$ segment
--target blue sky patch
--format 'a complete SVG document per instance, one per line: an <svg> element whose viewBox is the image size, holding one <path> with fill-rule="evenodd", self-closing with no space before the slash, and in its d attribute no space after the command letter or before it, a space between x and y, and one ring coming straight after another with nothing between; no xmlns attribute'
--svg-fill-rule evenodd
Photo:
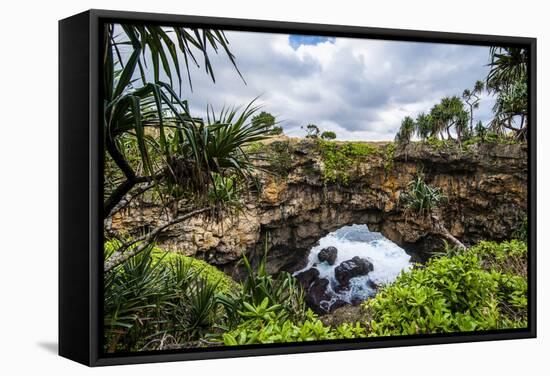
<svg viewBox="0 0 550 376"><path fill-rule="evenodd" d="M289 43L293 49L297 49L301 45L316 45L328 41L333 42L335 38L318 36L302 35L289 35Z"/></svg>

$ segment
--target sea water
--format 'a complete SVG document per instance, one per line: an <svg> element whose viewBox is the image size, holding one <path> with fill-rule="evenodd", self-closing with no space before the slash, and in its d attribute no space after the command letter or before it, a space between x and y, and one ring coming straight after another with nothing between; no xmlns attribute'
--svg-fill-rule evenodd
<svg viewBox="0 0 550 376"><path fill-rule="evenodd" d="M375 295L378 287L393 282L401 272L407 270L412 267L411 258L403 249L377 232L371 232L366 225L354 225L343 227L327 235L319 240L319 244L311 249L308 258L308 264L304 269L297 271L294 275L314 267L319 270L319 278L327 278L330 282L329 293L333 296L332 303L338 299L350 303L365 300ZM373 264L373 271L364 276L355 277L351 279L349 289L339 290L337 281L335 277L335 268L342 262L351 259L356 256L367 259ZM334 265L330 265L326 262L319 262L318 257L320 250L330 246L336 247L338 251ZM330 307L331 302L327 302Z"/></svg>

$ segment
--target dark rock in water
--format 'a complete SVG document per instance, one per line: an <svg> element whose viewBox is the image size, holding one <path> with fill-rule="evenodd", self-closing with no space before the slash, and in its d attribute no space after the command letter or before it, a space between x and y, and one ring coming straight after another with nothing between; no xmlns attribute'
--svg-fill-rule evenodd
<svg viewBox="0 0 550 376"><path fill-rule="evenodd" d="M322 262L326 261L329 265L334 265L334 264L336 260L338 251L336 247L330 246L325 248L324 248L319 252L318 257L319 261Z"/></svg>
<svg viewBox="0 0 550 376"><path fill-rule="evenodd" d="M345 287L349 286L349 280L352 278L368 274L371 271L373 271L373 265L369 260L356 256L351 259L343 262L335 268L335 277L341 287Z"/></svg>
<svg viewBox="0 0 550 376"><path fill-rule="evenodd" d="M315 268L311 268L300 273L295 276L298 281L304 290L305 300L306 304L317 314L324 314L330 311L346 304L344 301L335 298L329 291L329 280L325 278L319 279L320 272Z"/></svg>
<svg viewBox="0 0 550 376"><path fill-rule="evenodd" d="M302 272L301 272L295 276L295 277L302 286L305 291L307 292L314 281L318 280L319 275L319 271L315 268L311 268L307 270Z"/></svg>
<svg viewBox="0 0 550 376"><path fill-rule="evenodd" d="M310 287L306 293L305 300L306 304L316 313L325 313L326 311L321 306L321 301L330 301L331 297L327 292L327 288L329 284L329 280L325 278L315 281Z"/></svg>
<svg viewBox="0 0 550 376"><path fill-rule="evenodd" d="M332 301L334 299L332 295L327 291L329 284L329 280L325 278L321 278L323 279L318 279L313 282L306 293L305 298L306 303L315 313L320 314L324 314L335 308L340 307L346 304L345 302L339 299Z"/></svg>

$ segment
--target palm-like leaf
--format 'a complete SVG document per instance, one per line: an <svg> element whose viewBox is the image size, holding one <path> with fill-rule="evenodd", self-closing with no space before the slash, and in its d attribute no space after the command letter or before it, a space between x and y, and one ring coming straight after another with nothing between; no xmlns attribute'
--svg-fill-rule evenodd
<svg viewBox="0 0 550 376"><path fill-rule="evenodd" d="M175 161L186 161L189 172L184 187L192 186L196 188L193 192L206 193L212 181L212 173L220 173L230 168L243 177L250 176L251 164L241 148L247 143L262 139L264 132L258 127L248 125L249 118L258 108L251 103L240 114L235 110L223 110L218 117L209 111L209 119L206 123L191 116L187 105L173 89L177 78L181 94L181 65L185 65L190 86L189 64L198 65L197 54L202 57L206 73L215 81L214 72L209 53L223 51L234 66L239 75L234 56L229 49L229 43L223 32L218 30L121 24L120 26L107 25L105 30L104 81L104 124L105 146L110 158L122 173L121 177L110 181L117 183L104 205L104 214L108 215L115 206L135 184L164 178L168 173L173 183L183 176L175 176L173 168ZM137 167L120 148L120 139L135 139L143 174L138 173ZM153 82L148 82L145 71L151 67L154 77ZM169 82L160 81L161 71L166 76ZM129 47L128 59L123 58ZM121 33L115 37L115 29Z"/></svg>
<svg viewBox="0 0 550 376"><path fill-rule="evenodd" d="M490 50L491 61L489 64L490 68L491 68L486 80L488 89L497 92L511 85L520 80L524 80L527 75L527 52L524 48L504 47L492 47Z"/></svg>

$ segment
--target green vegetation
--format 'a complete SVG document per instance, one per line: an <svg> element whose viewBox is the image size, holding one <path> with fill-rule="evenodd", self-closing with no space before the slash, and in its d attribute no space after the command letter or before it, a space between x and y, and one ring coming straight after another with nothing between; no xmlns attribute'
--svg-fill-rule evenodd
<svg viewBox="0 0 550 376"><path fill-rule="evenodd" d="M337 138L337 136L335 132L331 131L325 131L321 133L321 138L325 140L333 140Z"/></svg>
<svg viewBox="0 0 550 376"><path fill-rule="evenodd" d="M434 105L428 114L420 113L414 121L410 116L404 118L400 128L395 137L395 141L401 146L408 145L415 134L422 141L428 140L430 145L441 146L439 142L444 140L454 142L453 132L456 138L456 142L461 146L465 141L469 145L482 142L491 142L495 140L520 141L525 141L527 136L528 110L527 73L527 51L521 48L501 47L491 47L490 52L491 68L485 82L480 80L476 81L472 89L465 89L462 94L462 98L457 96L445 97L438 104ZM493 108L494 118L486 127L479 121L474 128L474 110L479 108L481 96L485 90L497 96L496 102Z"/></svg>
<svg viewBox="0 0 550 376"><path fill-rule="evenodd" d="M460 255L448 257L433 258L425 266L400 275L394 283L382 289L376 297L363 303L372 320L369 324L369 336L403 335L425 333L440 333L462 331L472 331L526 327L527 298L527 284L525 272L509 266L517 262L526 265L526 245L518 240L500 244L489 242L483 242Z"/></svg>
<svg viewBox="0 0 550 376"><path fill-rule="evenodd" d="M250 307L251 318L245 321L235 329L223 335L223 340L225 345L237 345L296 342L337 339L341 339L362 338L366 337L366 329L359 323L351 324L345 323L335 328L325 325L309 310L306 319L297 323L287 320L282 319L274 312L264 307ZM258 311L262 313L255 313Z"/></svg>
<svg viewBox="0 0 550 376"><path fill-rule="evenodd" d="M277 126L276 118L271 114L267 112L263 111L261 113L253 117L251 120L252 125L262 127L266 130L269 135L274 135L274 136L283 134L283 129L281 126Z"/></svg>
<svg viewBox="0 0 550 376"><path fill-rule="evenodd" d="M269 147L270 152L267 158L270 164L270 170L278 176L287 177L292 168L292 152L291 147L288 141L273 141Z"/></svg>
<svg viewBox="0 0 550 376"><path fill-rule="evenodd" d="M493 110L495 117L491 123L490 126L493 131L499 133L512 132L516 139L527 141L528 111L527 68L527 61L528 57L526 49L514 47L491 47L490 56L491 61L490 65L491 69L487 77L487 89L492 93L497 94L497 100Z"/></svg>
<svg viewBox="0 0 550 376"><path fill-rule="evenodd" d="M415 123L412 118L407 116L403 120L400 128L398 132L395 137L395 142L399 145L405 145L410 144L411 138L415 131Z"/></svg>
<svg viewBox="0 0 550 376"><path fill-rule="evenodd" d="M174 253L165 253L149 244L145 250L117 266L104 276L104 312L105 340L104 347L107 352L124 351L136 351L160 348L169 344L185 343L193 344L209 332L218 320L218 314L221 307L217 299L217 294L226 293L236 286L235 282L213 267L203 262ZM114 242L106 242L105 247L105 257L120 246Z"/></svg>
<svg viewBox="0 0 550 376"><path fill-rule="evenodd" d="M470 134L472 134L474 130L473 125L473 115L474 109L479 109L479 104L481 99L480 96L485 88L485 82L478 80L474 85L473 89L465 89L462 95L462 97L466 103L469 107L470 127Z"/></svg>
<svg viewBox="0 0 550 376"><path fill-rule="evenodd" d="M346 185L350 182L350 173L357 162L363 158L378 152L378 148L369 143L357 142L350 142L340 143L332 141L318 140L318 147L324 164L323 171L323 179L328 183L340 183Z"/></svg>
<svg viewBox="0 0 550 376"><path fill-rule="evenodd" d="M517 240L502 243L482 242L467 249L444 228L436 216L447 199L440 188L429 186L420 173L401 196L402 209L419 215L431 215L432 233L450 241L455 247L401 275L374 298L363 303L362 319L336 326L327 325L306 306L303 289L292 275L282 272L272 275L267 272L267 239L263 256L259 261L243 255L240 264L243 280L236 282L214 266L193 257L162 250L155 245L164 231L191 218L214 222L244 211L263 171L284 178L295 165L306 173L318 174L317 158L302 159L305 154L319 152L324 184L350 185L361 163L372 159L387 171L393 168L396 149L419 139L434 148L466 147L479 143L511 143L526 140L527 129L526 51L512 48L491 48L491 70L485 84L481 80L458 96L443 97L428 113L405 117L393 143L382 145L364 142L336 142L337 134L312 124L305 125L306 137L295 151L287 137L273 137L284 133L275 116L255 105L254 99L242 108L230 107L216 111L208 106L204 119L192 115L188 101L181 96L182 73L192 85L188 61L198 65L197 55L212 81L215 73L209 56L210 50L225 55L241 78L226 37L220 30L130 25L105 25L103 65L103 119L105 174L103 217L105 221L104 268L104 350L108 353L231 345L288 342L525 327L527 320L527 218L522 221L513 235ZM130 211L144 203L162 211L161 225L144 224L143 229L112 230L116 215ZM485 90L496 94L495 120L487 126L479 122L474 126L474 114ZM147 57L151 60L150 69L145 65Z"/></svg>
<svg viewBox="0 0 550 376"><path fill-rule="evenodd" d="M243 265L247 276L243 283L236 283L216 268L204 262L175 253L165 252L153 246L121 264L105 276L105 303L104 308L105 350L109 352L223 345L234 345L356 338L371 336L406 335L517 328L527 326L527 245L519 239L501 243L483 242L464 251L449 249L448 253L433 258L423 265L401 274L396 281L382 288L375 297L364 302L360 321L333 326L325 325L305 304L302 290L291 275L282 273L275 277L266 272L266 253L257 266L252 266L247 258L243 256ZM118 246L109 241L105 246L106 256Z"/></svg>
<svg viewBox="0 0 550 376"><path fill-rule="evenodd" d="M266 112L255 115L259 109L252 101L242 109L225 107L218 113L208 106L206 119L194 117L190 112L188 103L176 92L175 81L181 90L181 62L188 69L188 61L197 63L195 55L203 57L207 75L214 79L214 72L209 57L209 47L214 51L222 50L240 75L228 46L228 41L222 31L209 29L187 29L180 27L163 28L122 25L120 31L115 34L114 26L106 24L104 44L104 96L103 119L105 154L104 218L111 217L135 199L150 195L158 202L174 207L181 202L180 217L172 219L168 225L152 229L131 252L125 252L130 244L122 244L105 263L105 271L109 271L120 263L147 248L147 243L153 242L156 236L167 228L190 217L207 213L218 215L240 208L241 195L255 179L256 168L253 159L245 151L249 145L267 138L274 130L275 118ZM145 73L147 55L152 59L152 80ZM130 50L128 54L121 54L120 49ZM168 82L159 80L162 73ZM190 73L187 69L188 80L191 86Z"/></svg>
<svg viewBox="0 0 550 376"><path fill-rule="evenodd" d="M304 127L303 125L302 128L306 130L306 138L314 138L314 139L318 138L319 134L320 134L320 130L318 126L314 124L309 124Z"/></svg>
<svg viewBox="0 0 550 376"><path fill-rule="evenodd" d="M393 167L396 145L395 143L390 143L384 147L384 168L386 172L390 172Z"/></svg>
<svg viewBox="0 0 550 376"><path fill-rule="evenodd" d="M421 215L428 214L442 203L446 202L446 198L439 188L428 185L424 180L423 174L418 174L416 178L409 183L409 190L400 196L400 198L405 205L407 209L411 210Z"/></svg>

